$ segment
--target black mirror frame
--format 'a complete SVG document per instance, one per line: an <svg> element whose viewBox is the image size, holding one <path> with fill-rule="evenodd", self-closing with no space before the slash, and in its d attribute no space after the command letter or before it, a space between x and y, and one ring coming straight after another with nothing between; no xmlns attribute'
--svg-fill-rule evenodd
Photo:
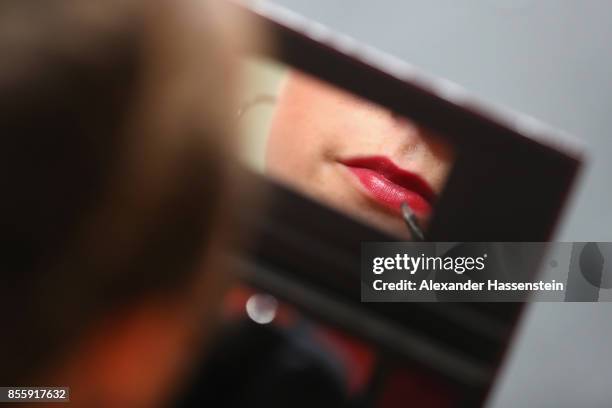
<svg viewBox="0 0 612 408"><path fill-rule="evenodd" d="M583 158L581 147L571 138L523 115L488 107L447 81L431 79L408 65L370 49L266 2L256 2L249 6L232 3L244 16L260 26L273 41L274 47L253 48L248 51L286 64L405 115L447 137L458 149L457 160L436 208L428 234L432 241L546 241L550 239L579 172ZM395 239L262 177L244 170L248 183L268 192L270 204L263 214L245 215L244 221L257 237L246 254L236 258L236 268L246 282L269 292L327 323L346 330L459 386L469 407L484 402L523 305L515 303L443 303L377 304L360 302L359 260L361 241L391 241Z"/></svg>

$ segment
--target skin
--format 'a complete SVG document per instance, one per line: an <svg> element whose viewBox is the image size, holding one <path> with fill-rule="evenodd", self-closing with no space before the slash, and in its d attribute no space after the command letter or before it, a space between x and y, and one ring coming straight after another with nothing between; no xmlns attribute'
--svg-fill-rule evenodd
<svg viewBox="0 0 612 408"><path fill-rule="evenodd" d="M366 156L386 156L402 169L418 174L439 194L442 190L453 161L453 150L445 140L407 119L394 115L389 111L296 71L290 73L281 92L273 119L267 148L266 167L269 174L340 210L391 233L404 237L409 236L403 220L399 216L372 199L361 187L354 176L340 161L351 158ZM423 226L427 224L427 216L419 220Z"/></svg>

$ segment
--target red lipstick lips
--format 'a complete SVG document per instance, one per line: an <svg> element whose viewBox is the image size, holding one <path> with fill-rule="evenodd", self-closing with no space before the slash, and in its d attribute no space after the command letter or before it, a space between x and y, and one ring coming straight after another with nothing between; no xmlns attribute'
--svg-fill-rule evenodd
<svg viewBox="0 0 612 408"><path fill-rule="evenodd" d="M385 156L372 156L355 158L341 161L358 179L370 196L383 205L401 215L401 203L406 202L418 217L428 217L432 210L432 205L435 200L436 196L429 184L418 175L400 168Z"/></svg>

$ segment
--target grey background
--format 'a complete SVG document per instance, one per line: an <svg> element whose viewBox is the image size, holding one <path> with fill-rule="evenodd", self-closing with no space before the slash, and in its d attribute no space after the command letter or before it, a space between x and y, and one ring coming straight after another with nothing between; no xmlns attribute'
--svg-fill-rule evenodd
<svg viewBox="0 0 612 408"><path fill-rule="evenodd" d="M445 77L464 86L485 99L522 111L572 133L584 140L591 151L591 163L585 171L556 238L565 241L612 241L612 162L608 157L612 152L612 110L610 105L612 86L612 0L431 0L418 2L409 0L276 0L297 12L414 64L435 75ZM528 309L488 407L612 407L612 304L542 304L531 305Z"/></svg>

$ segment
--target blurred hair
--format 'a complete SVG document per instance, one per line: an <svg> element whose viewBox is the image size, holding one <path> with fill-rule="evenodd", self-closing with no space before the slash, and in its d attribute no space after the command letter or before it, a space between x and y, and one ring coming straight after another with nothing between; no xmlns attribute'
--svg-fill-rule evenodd
<svg viewBox="0 0 612 408"><path fill-rule="evenodd" d="M109 310L134 301L147 294L168 292L189 283L213 229L226 182L224 151L220 142L228 136L223 71L214 59L215 31L201 23L185 24L196 1L60 0L5 0L0 3L0 148L2 199L0 203L0 265L2 276L0 303L4 333L0 353L0 384L10 384L28 377L61 354L95 318Z"/></svg>

